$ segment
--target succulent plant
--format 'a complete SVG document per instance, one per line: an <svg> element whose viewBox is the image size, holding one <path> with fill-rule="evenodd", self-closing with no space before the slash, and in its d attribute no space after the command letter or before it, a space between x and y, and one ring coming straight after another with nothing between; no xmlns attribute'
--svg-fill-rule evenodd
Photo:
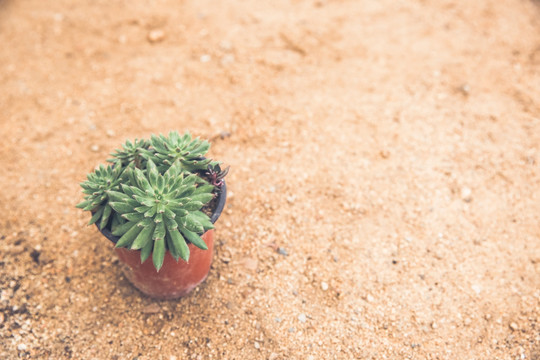
<svg viewBox="0 0 540 360"><path fill-rule="evenodd" d="M179 161L183 169L192 172L198 170L205 170L208 165L212 163L212 159L205 159L204 156L210 148L210 144L206 141L197 138L193 139L191 135L186 132L182 137L176 132L170 132L168 138L162 135L158 136L152 135L150 142L153 150L153 154L149 156L156 164L159 170L163 171L177 161Z"/></svg>
<svg viewBox="0 0 540 360"><path fill-rule="evenodd" d="M149 149L150 145L149 141L142 139L141 140L135 139L132 143L129 139L122 145L122 149L116 149L116 153L110 153L114 158L107 161L114 163L120 161L122 165L127 165L133 162L137 168L146 168L146 160L151 153L148 149Z"/></svg>
<svg viewBox="0 0 540 360"><path fill-rule="evenodd" d="M108 203L116 212L121 213L126 222L112 230L113 235L120 236L116 246L129 248L133 250L141 250L141 263L153 252L153 263L157 270L161 269L166 249L168 249L176 260L180 258L186 261L189 259L189 249L186 243L186 239L194 245L206 251L207 246L200 236L205 231L214 227L207 215L200 211L203 205L213 199L213 192L214 186L200 184L200 178L194 174L187 175L182 171L179 163L175 162L165 174L161 175L153 161L148 159L146 174L138 168L134 168L129 175L133 185L121 184L122 192L111 190L106 193L112 201Z"/></svg>
<svg viewBox="0 0 540 360"><path fill-rule="evenodd" d="M88 175L88 180L80 184L86 197L77 207L93 213L89 224L96 224L101 229L108 229L119 238L115 246L141 251L141 262L146 261L151 253L154 266L159 271L163 264L165 254L167 249L177 261L181 258L185 261L189 260L190 253L187 244L191 243L201 249L206 250L207 246L200 236L206 231L214 227L210 219L201 209L211 201L219 191L228 168L222 172L217 162L203 157L211 146L208 142L193 138L187 133L181 136L176 132L171 132L168 137L152 135L151 140L143 140L127 141L122 148L111 154L113 158L107 161L114 163L107 166L101 165L93 172Z"/></svg>
<svg viewBox="0 0 540 360"><path fill-rule="evenodd" d="M117 188L122 181L123 170L121 166L115 166L114 168L110 165L106 167L102 164L93 172L87 175L87 180L80 184L83 189L83 193L86 194L84 201L75 206L86 211L91 211L93 215L88 225L98 222L100 228L104 228L112 217L117 219L114 221L120 221L113 213L111 206L108 203L108 197L107 192Z"/></svg>

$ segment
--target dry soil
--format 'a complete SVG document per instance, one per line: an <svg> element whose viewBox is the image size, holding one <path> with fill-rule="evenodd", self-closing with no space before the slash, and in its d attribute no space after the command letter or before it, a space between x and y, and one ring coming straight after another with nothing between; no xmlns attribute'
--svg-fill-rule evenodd
<svg viewBox="0 0 540 360"><path fill-rule="evenodd" d="M0 296L0 359L50 359L540 359L540 6L533 0L464 1L444 0L248 0L242 1L0 0ZM177 301L155 301L140 294L123 277L111 246L93 227L86 227L89 216L73 206L82 199L78 183L126 139L140 138L174 129L212 139L211 155L230 165L228 205L217 226L217 246L210 276L192 295Z"/></svg>

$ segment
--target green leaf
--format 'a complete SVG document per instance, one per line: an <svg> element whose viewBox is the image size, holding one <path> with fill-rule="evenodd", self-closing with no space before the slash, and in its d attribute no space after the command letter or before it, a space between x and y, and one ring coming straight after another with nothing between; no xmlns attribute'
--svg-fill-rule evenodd
<svg viewBox="0 0 540 360"><path fill-rule="evenodd" d="M133 196L136 201L145 206L152 207L156 204L156 203L155 199L151 198L149 198L146 194L142 196L136 195Z"/></svg>
<svg viewBox="0 0 540 360"><path fill-rule="evenodd" d="M121 225L118 214L116 212L112 214L111 227L112 230L116 229L119 225Z"/></svg>
<svg viewBox="0 0 540 360"><path fill-rule="evenodd" d="M162 239L154 241L153 256L152 255L153 260L153 263L157 271L158 271L158 273L162 266L164 261L165 251L165 239Z"/></svg>
<svg viewBox="0 0 540 360"><path fill-rule="evenodd" d="M145 206L140 206L135 208L134 210L139 213L144 213L151 209L151 207L149 206L143 205Z"/></svg>
<svg viewBox="0 0 540 360"><path fill-rule="evenodd" d="M198 186L195 191L194 194L208 193L212 193L213 189L214 191L214 186L212 185L201 185L203 186Z"/></svg>
<svg viewBox="0 0 540 360"><path fill-rule="evenodd" d="M156 224L150 224L150 225L143 228L142 230L135 239L132 244L131 247L132 250L136 250L144 248L149 241L151 241L151 236L154 231L155 225Z"/></svg>
<svg viewBox="0 0 540 360"><path fill-rule="evenodd" d="M168 230L174 230L178 228L178 224L175 220L165 217L164 219L165 225Z"/></svg>
<svg viewBox="0 0 540 360"><path fill-rule="evenodd" d="M108 203L104 208L104 212L103 212L99 226L100 230L101 229L105 228L109 220L112 210L111 205L110 207Z"/></svg>
<svg viewBox="0 0 540 360"><path fill-rule="evenodd" d="M129 247L133 241L142 230L142 228L135 226L134 226L128 230L118 241L116 245L116 247Z"/></svg>
<svg viewBox="0 0 540 360"><path fill-rule="evenodd" d="M165 236L165 225L163 221L156 223L155 229L153 233L152 239L156 241L163 240Z"/></svg>
<svg viewBox="0 0 540 360"><path fill-rule="evenodd" d="M192 213L191 212L191 216L197 220L203 226L205 230L213 229L214 227L213 223L209 220L211 219L206 214L201 211L197 211Z"/></svg>
<svg viewBox="0 0 540 360"><path fill-rule="evenodd" d="M166 218L174 219L176 216L176 215L169 207L165 207L164 210L164 214Z"/></svg>
<svg viewBox="0 0 540 360"><path fill-rule="evenodd" d="M202 193L204 194L199 194L191 196L191 201L198 201L203 203L203 204L207 203L214 198L214 195L210 193Z"/></svg>
<svg viewBox="0 0 540 360"><path fill-rule="evenodd" d="M147 166L148 178L152 186L157 186L157 182L159 177L159 174L155 164L152 160L148 160Z"/></svg>
<svg viewBox="0 0 540 360"><path fill-rule="evenodd" d="M100 207L93 215L90 220L88 224L89 225L91 225L95 223L100 218L103 213L104 209L104 207Z"/></svg>
<svg viewBox="0 0 540 360"><path fill-rule="evenodd" d="M167 248L177 263L180 256L180 255L179 251L175 248L169 235L167 234L165 237L166 244Z"/></svg>
<svg viewBox="0 0 540 360"><path fill-rule="evenodd" d="M186 229L182 229L181 231L187 240L197 247L203 250L207 250L208 248L206 244L201 238L199 235Z"/></svg>
<svg viewBox="0 0 540 360"><path fill-rule="evenodd" d="M186 210L187 209L171 207L172 210L176 215L175 219L176 218L180 218L184 217L190 213Z"/></svg>
<svg viewBox="0 0 540 360"><path fill-rule="evenodd" d="M122 236L136 224L135 222L127 222L123 224L118 226L112 230L112 234L116 236Z"/></svg>
<svg viewBox="0 0 540 360"><path fill-rule="evenodd" d="M184 261L188 261L190 253L190 251L187 245L185 240L182 236L178 230L174 230L170 231L168 229L168 237L171 241L172 244L179 255Z"/></svg>
<svg viewBox="0 0 540 360"><path fill-rule="evenodd" d="M92 201L88 200L86 200L76 205L76 208L83 209L84 209L92 204Z"/></svg>
<svg viewBox="0 0 540 360"><path fill-rule="evenodd" d="M132 191L130 186L125 184L121 184L121 188L124 193L130 198L134 195L133 191Z"/></svg>
<svg viewBox="0 0 540 360"><path fill-rule="evenodd" d="M159 192L162 193L164 189L165 185L164 177L163 176L159 176L157 179L157 187Z"/></svg>
<svg viewBox="0 0 540 360"><path fill-rule="evenodd" d="M193 217L191 213L186 216L180 219L180 220L186 229L193 232L200 234L204 231L204 228L200 222L194 217Z"/></svg>
<svg viewBox="0 0 540 360"><path fill-rule="evenodd" d="M130 197L127 195L123 193L116 191L110 190L106 192L106 193L108 197L111 202L120 202L128 200L130 200Z"/></svg>
<svg viewBox="0 0 540 360"><path fill-rule="evenodd" d="M132 221L137 222L143 219L144 217L144 215L139 213L129 213L127 214L122 214L122 217L128 220L128 221Z"/></svg>
<svg viewBox="0 0 540 360"><path fill-rule="evenodd" d="M141 170L136 168L135 171L137 183L138 185L141 190L150 192L151 194L155 194L154 193L153 189L148 180L144 174Z"/></svg>
<svg viewBox="0 0 540 360"><path fill-rule="evenodd" d="M146 212L144 214L145 217L152 217L156 214L156 210L157 208L158 207L154 206L152 207Z"/></svg>
<svg viewBox="0 0 540 360"><path fill-rule="evenodd" d="M151 241L147 243L145 247L142 248L141 253L141 263L144 263L148 258L152 251L154 246L154 242L152 241Z"/></svg>
<svg viewBox="0 0 540 360"><path fill-rule="evenodd" d="M163 146L163 141L154 135L152 135L150 140L153 147L160 153L166 153L168 152L164 145Z"/></svg>
<svg viewBox="0 0 540 360"><path fill-rule="evenodd" d="M204 204L202 202L196 201L191 201L184 206L184 209L190 211L194 211L198 210L202 208Z"/></svg>
<svg viewBox="0 0 540 360"><path fill-rule="evenodd" d="M124 202L109 202L110 207L111 207L117 212L121 214L124 214L134 212L134 208L126 203Z"/></svg>

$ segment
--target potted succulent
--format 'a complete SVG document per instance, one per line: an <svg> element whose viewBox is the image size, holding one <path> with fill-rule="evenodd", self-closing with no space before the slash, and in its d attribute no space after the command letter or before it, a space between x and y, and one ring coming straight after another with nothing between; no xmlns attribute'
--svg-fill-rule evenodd
<svg viewBox="0 0 540 360"><path fill-rule="evenodd" d="M123 265L124 274L132 284L148 296L171 299L186 295L207 277L212 258L214 224L224 207L226 196L225 176L228 172L228 167L222 171L219 163L204 157L211 146L207 141L194 138L188 133L181 135L177 132L171 132L167 135L152 135L150 139L128 141L112 155L108 165L99 165L81 184L85 199L76 206L92 213L89 225L95 224L104 236L115 244L115 250Z"/></svg>

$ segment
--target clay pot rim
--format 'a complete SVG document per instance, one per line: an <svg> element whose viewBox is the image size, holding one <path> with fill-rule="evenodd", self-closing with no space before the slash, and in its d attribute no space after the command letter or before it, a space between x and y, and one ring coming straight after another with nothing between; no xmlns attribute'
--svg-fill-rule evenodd
<svg viewBox="0 0 540 360"><path fill-rule="evenodd" d="M227 190L225 180L223 180L223 183L218 194L217 203L216 207L210 218L210 220L213 224L217 221L221 214L224 208L226 202L226 198ZM120 237L113 235L111 231L108 228L100 229L96 221L95 224L99 231L108 239L115 245L120 238Z"/></svg>

